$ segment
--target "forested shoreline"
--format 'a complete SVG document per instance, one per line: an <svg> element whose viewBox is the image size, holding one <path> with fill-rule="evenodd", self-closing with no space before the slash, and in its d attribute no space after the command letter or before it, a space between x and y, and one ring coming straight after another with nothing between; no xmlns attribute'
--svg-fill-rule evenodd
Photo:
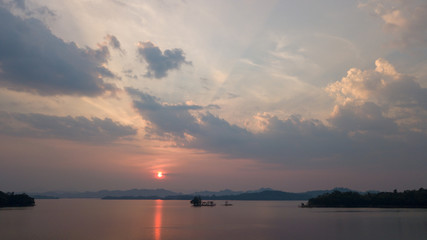
<svg viewBox="0 0 427 240"><path fill-rule="evenodd" d="M5 193L1 191L0 192L0 208L3 207L17 207L34 206L35 204L34 198L31 197L24 193L20 194L14 194L14 192L9 193Z"/></svg>
<svg viewBox="0 0 427 240"><path fill-rule="evenodd" d="M335 191L331 193L327 193L314 198L310 198L307 205L303 204L302 207L363 207L386 208L427 208L427 190L422 188L418 190L406 190L402 192L395 191L391 192L368 193L364 194L352 191L350 192L345 192Z"/></svg>

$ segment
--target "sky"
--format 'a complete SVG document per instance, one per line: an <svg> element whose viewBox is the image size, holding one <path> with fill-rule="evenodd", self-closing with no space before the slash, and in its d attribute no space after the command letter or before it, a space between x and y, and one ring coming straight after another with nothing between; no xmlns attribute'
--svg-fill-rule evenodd
<svg viewBox="0 0 427 240"><path fill-rule="evenodd" d="M427 3L423 0L301 0L172 1L166 0L0 0L0 191L92 191L104 189L161 188L183 192L202 190L252 190L264 187L294 192L337 187L346 187L358 190L401 190L427 187ZM164 172L161 179L155 178L158 171Z"/></svg>

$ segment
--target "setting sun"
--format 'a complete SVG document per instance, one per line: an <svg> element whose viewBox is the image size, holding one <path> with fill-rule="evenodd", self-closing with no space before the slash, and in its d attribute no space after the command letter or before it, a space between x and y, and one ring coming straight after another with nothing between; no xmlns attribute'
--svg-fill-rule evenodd
<svg viewBox="0 0 427 240"><path fill-rule="evenodd" d="M164 178L164 176L163 172L159 171L159 173L158 171L156 177L160 179Z"/></svg>

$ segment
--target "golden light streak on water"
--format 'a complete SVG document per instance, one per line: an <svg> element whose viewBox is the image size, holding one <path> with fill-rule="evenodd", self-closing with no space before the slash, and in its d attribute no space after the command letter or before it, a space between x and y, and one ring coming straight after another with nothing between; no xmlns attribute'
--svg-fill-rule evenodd
<svg viewBox="0 0 427 240"><path fill-rule="evenodd" d="M161 239L162 221L162 216L163 200L158 199L158 200L155 201L155 205L154 224L154 238L155 240L159 240Z"/></svg>

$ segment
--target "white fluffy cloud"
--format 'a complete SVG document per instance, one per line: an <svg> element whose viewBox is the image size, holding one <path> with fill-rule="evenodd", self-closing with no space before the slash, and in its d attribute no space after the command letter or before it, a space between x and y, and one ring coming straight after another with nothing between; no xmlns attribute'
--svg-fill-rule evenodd
<svg viewBox="0 0 427 240"><path fill-rule="evenodd" d="M346 116L354 120L356 117L364 121L380 121L375 124L377 130L381 129L385 126L392 126L392 122L407 130L427 132L427 127L424 120L427 113L427 89L421 87L414 77L398 73L392 65L387 61L383 59L379 59L375 61L376 68L369 70L362 70L354 68L349 70L346 77L341 80L329 85L326 90L331 96L335 97L337 105L332 115L331 122L341 125L350 121L340 118ZM350 117L350 113L355 115ZM371 130L375 131L375 127Z"/></svg>

